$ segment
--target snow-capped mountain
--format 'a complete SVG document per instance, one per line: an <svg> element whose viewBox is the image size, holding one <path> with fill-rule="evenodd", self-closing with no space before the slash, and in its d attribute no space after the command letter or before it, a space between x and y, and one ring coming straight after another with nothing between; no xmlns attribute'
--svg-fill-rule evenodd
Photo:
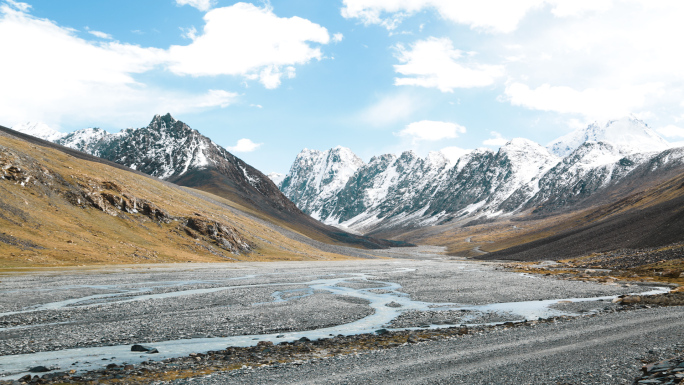
<svg viewBox="0 0 684 385"><path fill-rule="evenodd" d="M344 183L339 177L335 179L335 187L320 195L320 170L335 169L335 161L323 156L328 153L305 149L297 157L289 173L280 186L283 192L304 211L328 224L363 232L402 226L421 226L457 221L485 220L527 211L550 212L575 207L622 181L643 179L650 170L665 170L684 166L684 151L668 150L671 145L640 121L632 117L600 125L595 124L565 136L546 148L527 139L513 139L498 150L480 149L463 153L455 164L440 153L431 153L424 159L411 152L405 152L399 156L389 154L373 157L368 164L362 164Z"/></svg>
<svg viewBox="0 0 684 385"><path fill-rule="evenodd" d="M227 185L233 195L243 196L251 202L262 200L268 205L281 211L298 211L267 177L184 123L173 118L170 114L155 116L147 127L135 129L129 128L113 134L98 128L89 128L57 136L43 125L36 128L29 126L14 127L22 132L30 134L39 133L41 138L52 138L55 143L115 162L158 178L194 187L207 183ZM199 178L199 173L209 173L223 175L219 183L209 175Z"/></svg>
<svg viewBox="0 0 684 385"><path fill-rule="evenodd" d="M59 137L55 142L168 181L179 185L203 190L228 199L260 218L282 224L297 232L323 240L327 238L335 242L374 249L402 245L402 242L380 240L346 233L322 224L304 213L278 189L271 179L184 123L173 118L170 114L155 116L147 127L135 129L129 128L114 134L95 128L80 130ZM344 155L342 149L330 152L331 164L340 161ZM341 169L335 163L329 172L349 175L348 171ZM332 185L327 179L320 185Z"/></svg>
<svg viewBox="0 0 684 385"><path fill-rule="evenodd" d="M362 165L363 161L354 154L347 148L339 146L324 152L305 149L297 156L288 174L280 184L281 189L291 200L295 199L299 203L298 207L316 219L330 216L325 207L335 206L334 200L339 192L344 188L347 182Z"/></svg>
<svg viewBox="0 0 684 385"><path fill-rule="evenodd" d="M17 125L12 128L13 130L27 134L44 140L51 141L56 141L67 135L56 130L43 123L36 123L28 122L26 123Z"/></svg>
<svg viewBox="0 0 684 385"><path fill-rule="evenodd" d="M625 155L643 152L658 152L663 151L672 146L670 144L642 121L633 117L627 117L618 120L610 121L603 123L596 122L583 129L579 129L559 138L548 145L549 151L561 157L567 156L584 143L588 141L610 143L616 150Z"/></svg>

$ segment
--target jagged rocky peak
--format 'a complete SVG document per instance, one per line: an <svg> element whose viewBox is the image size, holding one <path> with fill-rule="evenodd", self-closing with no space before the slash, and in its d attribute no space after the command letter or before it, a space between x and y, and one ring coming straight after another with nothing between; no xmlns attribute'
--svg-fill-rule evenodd
<svg viewBox="0 0 684 385"><path fill-rule="evenodd" d="M613 120L605 122L594 122L585 128L576 130L550 143L547 148L553 153L559 156L564 157L570 154L576 149L586 142L602 142L610 144L624 154L663 151L672 145L659 135L645 123L635 117L631 116L617 120Z"/></svg>
<svg viewBox="0 0 684 385"><path fill-rule="evenodd" d="M440 167L449 164L450 162L446 155L443 153L439 151L433 151L429 152L425 159L427 164L431 165L432 166Z"/></svg>
<svg viewBox="0 0 684 385"><path fill-rule="evenodd" d="M50 141L55 141L60 139L67 135L56 130L44 123L39 122L37 123L28 122L22 124L16 125L12 127L13 130L29 135L45 140Z"/></svg>
<svg viewBox="0 0 684 385"><path fill-rule="evenodd" d="M153 118L148 127L152 128L156 128L160 130L170 129L175 127L175 126L178 121L169 113L164 115L156 114Z"/></svg>
<svg viewBox="0 0 684 385"><path fill-rule="evenodd" d="M61 145L79 150L80 151L88 153L92 153L92 150L102 141L112 136L113 135L104 130L99 128L88 128L72 132L57 140L54 141Z"/></svg>
<svg viewBox="0 0 684 385"><path fill-rule="evenodd" d="M339 146L326 151L304 149L297 156L287 175L279 185L280 189L287 197L300 203L300 209L306 213L316 217L326 203L333 199L338 192L342 189L359 168L364 167L364 162L349 149Z"/></svg>
<svg viewBox="0 0 684 385"><path fill-rule="evenodd" d="M501 147L499 151L500 154L504 155L512 161L527 167L534 165L535 167L550 164L556 164L560 159L552 153L546 148L533 141L522 138L514 138Z"/></svg>

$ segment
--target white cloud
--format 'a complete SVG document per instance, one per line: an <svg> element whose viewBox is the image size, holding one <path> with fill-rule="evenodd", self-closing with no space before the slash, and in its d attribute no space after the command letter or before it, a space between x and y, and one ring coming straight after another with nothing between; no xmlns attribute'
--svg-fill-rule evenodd
<svg viewBox="0 0 684 385"><path fill-rule="evenodd" d="M380 127L408 119L419 109L423 106L424 102L417 97L409 93L398 93L400 94L387 95L380 98L377 102L361 112L359 117L361 121L372 126Z"/></svg>
<svg viewBox="0 0 684 385"><path fill-rule="evenodd" d="M394 66L396 72L406 77L395 77L395 85L409 85L436 88L443 92L452 92L456 88L468 88L486 86L493 84L495 80L503 74L503 68L499 66L486 65L474 63L469 60L463 58L464 53L454 48L451 40L447 38L436 38L432 37L425 40L416 41L409 50L402 45L395 46L398 52L397 58L402 64Z"/></svg>
<svg viewBox="0 0 684 385"><path fill-rule="evenodd" d="M555 15L560 17L575 16L580 16L588 12L603 11L607 11L614 5L612 0L574 0L570 1L564 0L550 0L546 2L555 5L551 12Z"/></svg>
<svg viewBox="0 0 684 385"><path fill-rule="evenodd" d="M234 75L260 80L267 88L277 88L283 78L293 78L296 74L295 66L322 57L320 49L310 46L307 42L328 43L329 37L326 28L297 17L279 18L269 9L241 3L226 8L214 9L205 15L206 25L200 35L192 28L185 31L186 36L194 40L188 46L172 46L169 50L143 47L112 41L92 41L77 37L78 31L60 26L52 21L35 17L25 12L31 7L22 3L0 1L0 36L12 36L12 39L0 39L0 53L13 59L0 61L0 83L3 91L0 95L0 122L9 126L27 121L41 121L58 128L68 121L72 125L92 125L104 120L122 125L133 125L145 120L155 111L172 111L177 114L225 107L235 102L239 95L225 90L209 90L205 92L175 91L142 83L136 79L137 75L157 70L169 69L176 74L197 76ZM87 31L101 38L111 37L98 31Z"/></svg>
<svg viewBox="0 0 684 385"><path fill-rule="evenodd" d="M466 128L457 124L449 122L434 121L422 120L424 121L415 122L410 124L396 135L410 138L414 144L423 141L437 141L445 139L450 139L458 137L458 134L466 132Z"/></svg>
<svg viewBox="0 0 684 385"><path fill-rule="evenodd" d="M667 125L667 126L657 129L656 131L662 135L668 138L684 138L684 128L679 127L674 125Z"/></svg>
<svg viewBox="0 0 684 385"><path fill-rule="evenodd" d="M638 86L627 86L615 89L597 88L588 88L580 91L570 87L562 86L552 86L545 84L531 90L526 84L514 83L507 86L505 92L511 104L526 107L531 109L571 114L581 114L598 119L604 119L624 116L644 106L648 96L658 94L661 90L661 84L649 84Z"/></svg>
<svg viewBox="0 0 684 385"><path fill-rule="evenodd" d="M27 12L32 6L26 3L20 2L13 0L5 0L6 3L17 10L23 12Z"/></svg>
<svg viewBox="0 0 684 385"><path fill-rule="evenodd" d="M391 29L404 19L421 12L434 12L447 22L467 26L474 30L469 36L459 35L473 44L468 49L478 51L477 60L500 69L500 73L484 71L464 59L465 55L444 55L446 64L450 61L470 70L478 70L484 84L493 78L494 85L507 85L506 100L526 108L554 112L585 120L607 117L613 118L630 113L643 117L657 111L657 118L671 121L680 114L679 100L684 99L684 65L684 50L678 49L677 36L684 36L684 2L673 0L652 1L644 0L527 0L521 1L499 0L474 1L456 0L343 0L342 15L370 24L383 25ZM431 86L447 91L459 87L450 87L447 82L439 82L438 71L415 71L418 75L411 75L398 83ZM420 68L432 68L425 64Z"/></svg>
<svg viewBox="0 0 684 385"><path fill-rule="evenodd" d="M491 133L490 133L492 137L483 141L483 145L487 146L491 146L498 147L505 145L508 141L507 139L503 138L501 134L500 133L495 131L491 131Z"/></svg>
<svg viewBox="0 0 684 385"><path fill-rule="evenodd" d="M332 40L333 42L337 43L341 42L344 38L344 35L341 33L335 33L334 35L333 33Z"/></svg>
<svg viewBox="0 0 684 385"><path fill-rule="evenodd" d="M177 5L181 6L185 5L189 5L201 11L207 11L215 5L216 5L217 1L218 0L176 0Z"/></svg>
<svg viewBox="0 0 684 385"><path fill-rule="evenodd" d="M275 88L280 85L282 76L294 77L295 71L293 65L305 64L312 60L322 60L321 48L311 46L310 42L322 44L329 44L330 36L325 28L308 20L297 17L281 18L275 15L270 7L261 8L248 3L238 3L229 7L213 9L204 16L205 24L202 34L196 35L192 43L185 46L171 46L169 50L170 58L169 70L178 75L205 76L226 75L241 75L251 79L258 79L267 88Z"/></svg>
<svg viewBox="0 0 684 385"><path fill-rule="evenodd" d="M197 36L197 32L196 27L192 26L187 28L179 27L182 33L181 36L184 38L189 39L194 41Z"/></svg>
<svg viewBox="0 0 684 385"><path fill-rule="evenodd" d="M684 3L673 1L648 2L639 0L629 1L598 1L581 9L574 9L575 2L559 2L551 14L542 15L544 21L555 18L553 23L538 22L534 25L521 24L521 33L512 34L504 40L519 46L500 51L524 58L518 62L506 64L509 82L506 88L507 100L514 104L532 109L582 116L582 120L613 119L633 113L638 116L652 116L656 110L659 118L669 119L680 110L678 104L684 97L680 84L684 81L684 67L678 64L684 62L684 52L673 48L676 44L672 37L684 35Z"/></svg>
<svg viewBox="0 0 684 385"><path fill-rule="evenodd" d="M90 30L87 32L99 38L104 39L112 40L113 38L111 35L100 31Z"/></svg>
<svg viewBox="0 0 684 385"><path fill-rule="evenodd" d="M133 76L152 70L164 64L166 51L115 42L95 43L78 38L73 30L63 28L48 20L36 18L5 5L0 5L0 36L13 36L13 39L0 39L0 52L13 59L0 61L0 82L4 91L0 94L0 121L9 126L26 121L42 121L54 127L60 127L66 120L75 125L88 125L101 121L116 122L122 126L138 124L148 119L154 111L173 111L177 113L200 111L207 108L224 107L235 101L237 94L221 90L212 90L205 93L184 93L156 88L137 82Z"/></svg>
<svg viewBox="0 0 684 385"><path fill-rule="evenodd" d="M232 152L239 152L241 153L254 151L264 143L253 143L250 139L244 138L238 140L236 146L228 147L226 148Z"/></svg>

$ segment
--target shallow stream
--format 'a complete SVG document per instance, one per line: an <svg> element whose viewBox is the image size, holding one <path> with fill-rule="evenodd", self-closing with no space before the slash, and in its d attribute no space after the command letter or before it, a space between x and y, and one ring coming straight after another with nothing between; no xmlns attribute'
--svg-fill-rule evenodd
<svg viewBox="0 0 684 385"><path fill-rule="evenodd" d="M304 282L271 283L244 285L235 284L238 279L254 279L255 274L221 281L188 281L153 283L146 287L128 288L121 286L100 286L96 288L116 291L112 293L92 295L43 304L11 312L0 313L0 318L16 314L88 307L106 304L140 301L213 293L241 288L260 287L274 287L271 303L294 301L313 295L318 291L324 291L332 294L357 298L368 302L373 311L370 315L350 323L313 330L260 335L246 335L221 338L198 338L163 341L146 344L159 350L159 354L147 354L131 351L131 345L109 346L71 349L18 355L0 356L0 377L6 379L18 378L26 374L29 368L41 365L57 371L86 371L99 369L109 364L135 364L149 360L155 361L197 353L224 349L229 346L252 346L261 341L271 341L277 343L284 341L294 341L304 337L314 340L339 335L349 335L370 333L382 328L393 330L389 326L396 318L407 312L460 311L467 315L457 324L423 325L424 327L441 328L466 324L484 314L505 314L509 321L520 321L566 315L578 315L552 307L559 303L611 300L617 296L604 296L592 298L565 298L545 300L471 305L452 303L437 303L412 300L409 295L402 293L400 284L386 280L379 280L371 273L346 273ZM667 292L669 288L651 288L639 295L649 295ZM182 289L197 284L211 284L211 288ZM43 325L19 326L0 329L0 333L14 329L47 325ZM307 288L277 290L278 286L289 287L300 284ZM161 293L152 293L160 288L174 290ZM394 273L403 273L412 269L396 269Z"/></svg>

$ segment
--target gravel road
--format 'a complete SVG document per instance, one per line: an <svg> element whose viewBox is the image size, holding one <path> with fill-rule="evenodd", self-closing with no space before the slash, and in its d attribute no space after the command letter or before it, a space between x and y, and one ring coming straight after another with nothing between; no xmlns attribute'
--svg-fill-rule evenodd
<svg viewBox="0 0 684 385"><path fill-rule="evenodd" d="M345 356L297 365L284 365L277 368L269 367L218 374L205 378L177 381L173 384L358 384L621 384L632 383L644 361L654 361L671 356L684 349L684 314L681 307L645 309L577 318L554 323L488 332L440 341L431 341L355 356Z"/></svg>

